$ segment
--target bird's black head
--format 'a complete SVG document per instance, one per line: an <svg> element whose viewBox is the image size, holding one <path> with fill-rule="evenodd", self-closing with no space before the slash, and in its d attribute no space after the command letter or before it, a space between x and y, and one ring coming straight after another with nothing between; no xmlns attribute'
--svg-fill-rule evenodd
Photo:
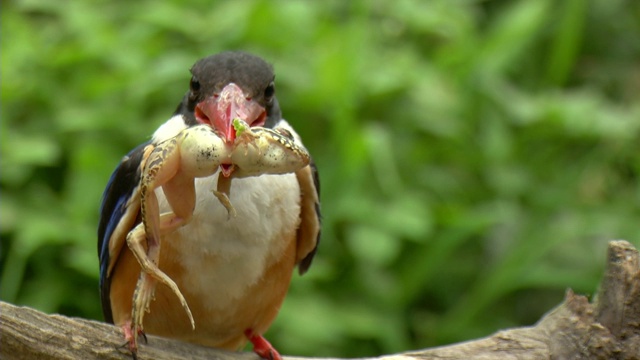
<svg viewBox="0 0 640 360"><path fill-rule="evenodd" d="M272 127L282 117L275 93L274 81L275 77L272 66L257 56L242 52L224 52L201 59L195 63L191 69L192 76L189 90L175 112L185 116L186 121L189 125L206 124L211 126L229 141L233 141L235 133L231 124L232 120L239 117L252 126L259 126Z"/></svg>

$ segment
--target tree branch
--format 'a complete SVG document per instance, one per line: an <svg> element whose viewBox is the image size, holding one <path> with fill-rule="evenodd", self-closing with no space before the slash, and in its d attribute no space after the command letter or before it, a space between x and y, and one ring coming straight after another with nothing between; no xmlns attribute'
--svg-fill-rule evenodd
<svg viewBox="0 0 640 360"><path fill-rule="evenodd" d="M496 359L640 359L640 258L637 250L627 241L610 241L608 249L608 265L595 302L590 304L586 297L574 294L571 290L567 291L565 301L546 315L534 326L501 331L489 337L448 346L379 357L380 360L449 359L491 360ZM18 307L1 301L0 306L1 313L0 352L2 359L131 359L131 355L121 346L124 342L120 330L114 326L99 322L56 315L48 315L30 308ZM183 359L258 360L254 353L236 353L198 346L149 335L149 345L140 344L139 359Z"/></svg>

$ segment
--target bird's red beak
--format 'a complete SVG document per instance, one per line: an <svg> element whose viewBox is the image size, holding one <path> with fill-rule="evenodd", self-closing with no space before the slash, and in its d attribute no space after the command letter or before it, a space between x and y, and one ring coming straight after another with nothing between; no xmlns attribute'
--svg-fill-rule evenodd
<svg viewBox="0 0 640 360"><path fill-rule="evenodd" d="M237 118L241 119L251 126L263 126L266 119L266 112L265 108L249 97L247 97L239 86L233 83L230 83L224 87L220 93L209 97L197 104L195 108L195 117L198 122L212 126L216 131L227 143L232 144L235 140L236 132L233 126L233 120Z"/></svg>
<svg viewBox="0 0 640 360"><path fill-rule="evenodd" d="M251 126L260 126L264 125L266 118L266 112L265 108L249 97L247 97L239 86L233 83L229 83L218 93L214 94L197 104L195 108L195 114L196 120L200 123L210 125L226 143L230 145L234 143L236 136L236 131L233 125L233 120L239 118ZM220 165L222 173L225 177L229 177L235 168L230 162Z"/></svg>

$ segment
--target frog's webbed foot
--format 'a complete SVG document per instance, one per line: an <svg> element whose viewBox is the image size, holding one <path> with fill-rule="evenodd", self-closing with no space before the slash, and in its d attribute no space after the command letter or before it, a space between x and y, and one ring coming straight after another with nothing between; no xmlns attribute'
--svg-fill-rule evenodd
<svg viewBox="0 0 640 360"><path fill-rule="evenodd" d="M159 282L167 286L178 298L190 321L192 328L195 328L195 323L191 312L183 295L174 281L157 266L160 248L159 243L155 246L147 241L147 235L144 229L144 224L140 224L127 235L127 242L129 247L140 265L142 270L135 289L133 297L132 311L131 334L137 334L142 332L144 314L149 311L149 306L154 297L156 285ZM182 221L172 213L162 214L160 221L160 227L166 229L176 228ZM134 342L129 346L137 349L137 337L133 336L131 341ZM148 249L144 248L144 243L148 243Z"/></svg>

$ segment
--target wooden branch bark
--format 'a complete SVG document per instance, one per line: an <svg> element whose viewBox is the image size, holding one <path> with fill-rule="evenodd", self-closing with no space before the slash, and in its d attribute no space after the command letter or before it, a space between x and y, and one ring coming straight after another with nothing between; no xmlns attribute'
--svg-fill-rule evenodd
<svg viewBox="0 0 640 360"><path fill-rule="evenodd" d="M613 241L609 243L607 268L595 303L589 303L586 297L574 294L571 290L567 291L565 301L546 315L535 326L501 331L489 337L448 346L383 356L376 358L382 360L446 359L490 360L495 359L611 359L640 360L640 258L637 250L627 241ZM0 359L131 359L130 354L120 346L123 340L119 329L108 324L87 320L47 314L28 308L15 306L1 302ZM226 352L153 336L149 336L149 345L140 344L139 359L183 359L258 360L256 354Z"/></svg>

